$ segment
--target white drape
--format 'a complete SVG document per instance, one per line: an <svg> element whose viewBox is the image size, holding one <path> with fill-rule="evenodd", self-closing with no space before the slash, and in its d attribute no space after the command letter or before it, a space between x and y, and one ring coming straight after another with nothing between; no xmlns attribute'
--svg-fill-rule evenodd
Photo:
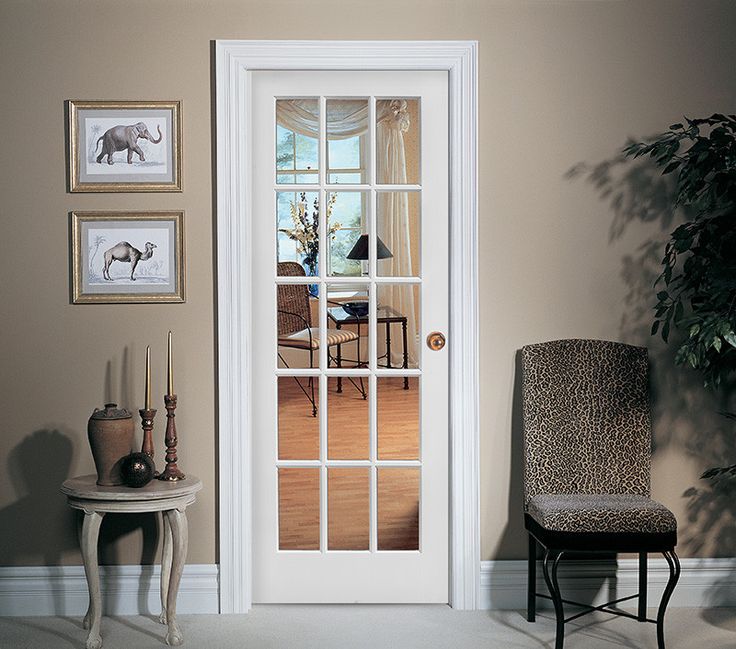
<svg viewBox="0 0 736 649"><path fill-rule="evenodd" d="M406 100L377 100L376 105L377 120L376 151L377 162L376 169L378 184L406 184L407 180L404 142L403 135L411 127ZM404 192L379 192L377 196L377 233L394 256L381 262L381 273L389 276L405 277L414 275L413 270L410 231L408 194ZM413 286L402 284L381 285L380 299L407 317L407 346L410 364L415 366L417 358L417 316L415 308L415 295ZM401 351L395 344L392 348L392 365L401 366Z"/></svg>
<svg viewBox="0 0 736 649"><path fill-rule="evenodd" d="M406 100L393 99L376 101L376 164L377 182L381 184L406 184L406 166L403 134L411 127ZM377 203L378 216L377 233L394 256L381 262L381 275L402 276L413 276L413 270L411 249L408 196L406 192L379 192ZM366 100L340 100L330 102L327 118L327 139L343 139L368 133L368 108ZM277 124L297 133L316 138L319 131L319 117L318 102L313 99L292 99L277 101ZM415 308L414 288L409 285L382 285L378 298L380 302L391 306L407 318L407 349L411 366L415 365L417 357L417 316ZM393 345L391 363L395 366L402 366L402 351L398 345Z"/></svg>
<svg viewBox="0 0 736 649"><path fill-rule="evenodd" d="M343 139L366 133L368 128L368 108L366 100L340 100L330 102L327 118L327 133L329 139ZM277 121L279 125L302 135L317 138L319 130L319 103L313 99L291 99L289 100L279 100L277 104Z"/></svg>

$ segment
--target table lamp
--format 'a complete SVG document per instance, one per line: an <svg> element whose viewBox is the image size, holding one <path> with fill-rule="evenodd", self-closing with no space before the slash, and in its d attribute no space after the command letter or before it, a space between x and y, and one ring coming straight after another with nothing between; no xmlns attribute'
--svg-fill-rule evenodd
<svg viewBox="0 0 736 649"><path fill-rule="evenodd" d="M353 247L347 255L347 259L364 261L369 259L369 234L362 234L358 239ZM376 246L377 250L377 259L384 259L393 257L391 252L384 243L381 238L377 236Z"/></svg>

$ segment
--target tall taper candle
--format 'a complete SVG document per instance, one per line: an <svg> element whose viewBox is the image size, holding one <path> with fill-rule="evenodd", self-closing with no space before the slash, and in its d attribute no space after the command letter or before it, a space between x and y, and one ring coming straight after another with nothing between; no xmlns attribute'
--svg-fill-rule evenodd
<svg viewBox="0 0 736 649"><path fill-rule="evenodd" d="M168 350L167 359L168 363L167 386L167 395L174 395L173 378L173 369L172 346L172 333L170 330L168 333Z"/></svg>
<svg viewBox="0 0 736 649"><path fill-rule="evenodd" d="M151 376L150 353L150 346L146 346L146 364L145 387L145 409L150 411L151 405Z"/></svg>

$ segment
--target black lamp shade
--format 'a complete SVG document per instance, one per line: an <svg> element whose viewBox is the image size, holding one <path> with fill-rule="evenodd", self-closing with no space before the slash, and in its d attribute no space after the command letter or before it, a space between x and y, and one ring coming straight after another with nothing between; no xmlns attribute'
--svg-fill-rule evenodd
<svg viewBox="0 0 736 649"><path fill-rule="evenodd" d="M353 260L367 260L369 257L369 239L367 234L362 234L358 239L353 247L347 255L347 258ZM379 237L377 237L377 259L384 259L393 257L391 252Z"/></svg>

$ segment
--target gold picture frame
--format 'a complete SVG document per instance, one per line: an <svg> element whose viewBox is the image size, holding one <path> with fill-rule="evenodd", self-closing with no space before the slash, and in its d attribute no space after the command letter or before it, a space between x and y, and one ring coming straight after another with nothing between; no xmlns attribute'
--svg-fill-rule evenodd
<svg viewBox="0 0 736 649"><path fill-rule="evenodd" d="M68 124L68 184L70 192L181 192L182 142L181 101L91 101L67 100Z"/></svg>
<svg viewBox="0 0 736 649"><path fill-rule="evenodd" d="M185 240L183 211L156 211L88 212L71 212L71 300L73 304L106 303L185 303Z"/></svg>

